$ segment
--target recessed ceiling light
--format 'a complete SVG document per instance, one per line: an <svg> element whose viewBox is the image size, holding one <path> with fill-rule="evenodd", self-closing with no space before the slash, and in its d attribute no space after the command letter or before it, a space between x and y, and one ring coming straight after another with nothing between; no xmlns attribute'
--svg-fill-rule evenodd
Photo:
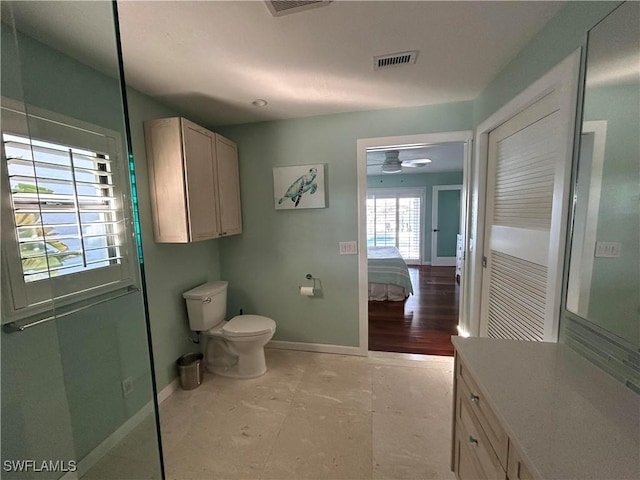
<svg viewBox="0 0 640 480"><path fill-rule="evenodd" d="M262 99L257 99L253 101L252 104L253 105L257 107L263 107L267 105L268 103L266 100Z"/></svg>

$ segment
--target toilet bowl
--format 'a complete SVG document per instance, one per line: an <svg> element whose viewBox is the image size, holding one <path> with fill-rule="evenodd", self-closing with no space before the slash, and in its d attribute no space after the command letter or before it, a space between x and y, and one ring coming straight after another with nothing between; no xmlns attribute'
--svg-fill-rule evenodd
<svg viewBox="0 0 640 480"><path fill-rule="evenodd" d="M264 347L274 335L276 324L272 319L266 317L254 315L240 315L223 324L204 332L207 339L207 344L205 358L205 367L209 372L223 376L238 378L253 378L263 375L267 370L264 352Z"/></svg>
<svg viewBox="0 0 640 480"><path fill-rule="evenodd" d="M276 324L271 318L257 315L239 315L226 322L224 318L226 313L226 299L228 282L219 281L206 283L184 293L182 297L186 298L189 321L191 330L203 333L206 339L205 367L210 372L218 375L237 378L253 378L263 375L267 370L264 352L264 347L274 335Z"/></svg>

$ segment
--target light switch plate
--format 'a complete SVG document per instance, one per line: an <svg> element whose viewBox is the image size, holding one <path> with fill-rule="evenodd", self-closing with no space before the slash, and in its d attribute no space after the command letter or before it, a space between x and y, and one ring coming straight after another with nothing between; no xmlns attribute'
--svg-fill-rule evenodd
<svg viewBox="0 0 640 480"><path fill-rule="evenodd" d="M621 242L611 242L597 241L596 246L595 257L602 258L619 258L621 253Z"/></svg>
<svg viewBox="0 0 640 480"><path fill-rule="evenodd" d="M346 242L339 242L339 249L340 255L357 255L358 252L357 243L356 241L350 241Z"/></svg>

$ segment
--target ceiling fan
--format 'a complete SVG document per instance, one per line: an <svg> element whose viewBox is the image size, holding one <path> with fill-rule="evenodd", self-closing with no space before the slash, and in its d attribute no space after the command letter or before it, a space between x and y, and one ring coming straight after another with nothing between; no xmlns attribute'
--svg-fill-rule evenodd
<svg viewBox="0 0 640 480"><path fill-rule="evenodd" d="M402 171L402 167L417 168L423 167L432 161L428 158L406 159L402 160L399 158L400 154L400 150L388 150L384 152L385 154L385 158L382 162L378 161L368 161L367 166L374 166L381 165L381 169L383 173L398 173Z"/></svg>

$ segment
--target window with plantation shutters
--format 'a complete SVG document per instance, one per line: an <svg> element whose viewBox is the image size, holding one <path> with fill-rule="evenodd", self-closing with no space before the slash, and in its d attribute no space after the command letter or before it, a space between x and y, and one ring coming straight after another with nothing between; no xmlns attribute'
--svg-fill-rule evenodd
<svg viewBox="0 0 640 480"><path fill-rule="evenodd" d="M41 116L28 117L22 113L2 106L3 204L3 248L7 261L11 285L12 311L19 316L49 309L53 301L63 304L122 288L132 283L133 276L129 259L131 252L135 252L131 245L129 217L123 193L128 181L117 134L98 127L87 129L86 123L80 128L71 121L50 120Z"/></svg>
<svg viewBox="0 0 640 480"><path fill-rule="evenodd" d="M419 188L396 189L369 189L367 193L367 246L396 246L407 263L421 264L422 224L422 215L424 199L424 190Z"/></svg>
<svg viewBox="0 0 640 480"><path fill-rule="evenodd" d="M107 154L82 150L63 145L30 139L5 133L3 137L12 202L24 280L27 283L57 275L69 275L80 271L99 268L121 262L121 252L118 231L118 206L115 198L111 161Z"/></svg>

